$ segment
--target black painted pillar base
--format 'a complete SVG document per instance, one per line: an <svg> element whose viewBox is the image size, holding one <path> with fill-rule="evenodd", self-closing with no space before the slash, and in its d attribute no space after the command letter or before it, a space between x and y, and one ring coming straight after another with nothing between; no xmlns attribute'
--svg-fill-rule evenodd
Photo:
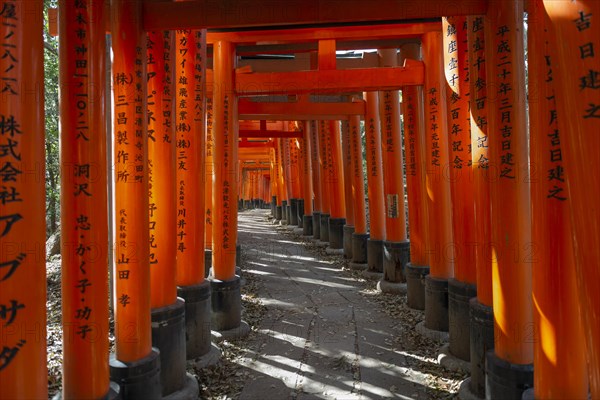
<svg viewBox="0 0 600 400"><path fill-rule="evenodd" d="M298 225L299 228L303 228L304 226L303 220L304 214L304 199L298 199L297 211Z"/></svg>
<svg viewBox="0 0 600 400"><path fill-rule="evenodd" d="M330 214L323 214L322 212L320 220L320 240L323 242L328 242L330 241L329 234L330 234L329 230L329 226Z"/></svg>
<svg viewBox="0 0 600 400"><path fill-rule="evenodd" d="M383 240L377 240L369 238L367 241L367 258L368 270L372 272L383 273Z"/></svg>
<svg viewBox="0 0 600 400"><path fill-rule="evenodd" d="M282 204L281 208L282 212L281 217L280 219L282 224L287 224L288 222L288 212L287 208L288 208L287 204L287 200L282 200Z"/></svg>
<svg viewBox="0 0 600 400"><path fill-rule="evenodd" d="M521 400L524 392L528 389L533 387L533 364L513 364L496 356L493 350L486 352L486 398L495 399L507 399Z"/></svg>
<svg viewBox="0 0 600 400"><path fill-rule="evenodd" d="M459 281L451 277L448 281L448 302L449 324L449 350L452 355L462 360L466 361L470 361L470 309L469 302L471 298L476 297L477 293L475 285Z"/></svg>
<svg viewBox="0 0 600 400"><path fill-rule="evenodd" d="M160 372L161 368L160 361L160 354L159 350L153 347L151 353L144 358L133 362L124 362L117 360L115 354L111 354L109 362L110 374L111 380L116 383L119 387L120 394L122 399L140 399L157 400L162 399L162 391L160 379Z"/></svg>
<svg viewBox="0 0 600 400"><path fill-rule="evenodd" d="M204 257L205 259L205 279L209 276L212 266L212 250L210 249L205 249Z"/></svg>
<svg viewBox="0 0 600 400"><path fill-rule="evenodd" d="M209 279L211 290L211 326L213 330L220 331L226 331L239 327L241 322L241 302L240 277L236 275L232 280L224 281L213 278Z"/></svg>
<svg viewBox="0 0 600 400"><path fill-rule="evenodd" d="M312 236L313 234L313 216L311 215L304 215L303 218L303 235L306 236Z"/></svg>
<svg viewBox="0 0 600 400"><path fill-rule="evenodd" d="M186 359L191 360L202 356L209 352L211 347L211 289L209 281L205 281L197 285L178 287L178 294L185 302L185 329L186 351Z"/></svg>
<svg viewBox="0 0 600 400"><path fill-rule="evenodd" d="M313 237L316 239L320 239L320 228L321 212L317 211L313 212Z"/></svg>
<svg viewBox="0 0 600 400"><path fill-rule="evenodd" d="M294 198L290 200L290 217L289 221L291 225L293 225L297 226L298 224L298 199Z"/></svg>
<svg viewBox="0 0 600 400"><path fill-rule="evenodd" d="M160 361L162 366L169 366L161 368L160 376L163 396L167 396L182 389L185 383L186 375L185 303L183 299L177 298L175 302L171 305L151 310L152 345L160 350Z"/></svg>
<svg viewBox="0 0 600 400"><path fill-rule="evenodd" d="M241 269L242 253L242 249L241 244L237 243L236 246L236 267L240 267Z"/></svg>
<svg viewBox="0 0 600 400"><path fill-rule="evenodd" d="M425 308L425 278L429 273L429 266L416 266L408 263L405 269L405 275L407 283L407 306L413 309L424 310Z"/></svg>
<svg viewBox="0 0 600 400"><path fill-rule="evenodd" d="M291 200L289 200L287 206L286 205L287 220L287 224L290 225L292 224L291 219L292 212L291 211Z"/></svg>
<svg viewBox="0 0 600 400"><path fill-rule="evenodd" d="M400 242L395 242L383 241L383 262L384 280L389 282L398 283L402 283L406 282L404 270L410 259L410 241Z"/></svg>
<svg viewBox="0 0 600 400"><path fill-rule="evenodd" d="M344 241L343 243L344 231L344 226L346 222L346 218L329 218L329 247L333 249L343 249Z"/></svg>
<svg viewBox="0 0 600 400"><path fill-rule="evenodd" d="M448 332L449 323L448 306L448 280L444 278L436 278L429 275L425 277L425 327L431 330L446 332Z"/></svg>
<svg viewBox="0 0 600 400"><path fill-rule="evenodd" d="M357 264L367 264L367 245L369 234L365 233L352 233L352 263Z"/></svg>
<svg viewBox="0 0 600 400"><path fill-rule="evenodd" d="M349 225L345 225L343 228L343 240L344 258L348 259L352 259L353 255L352 251L353 249L353 240L354 226Z"/></svg>
<svg viewBox="0 0 600 400"><path fill-rule="evenodd" d="M282 206L275 206L275 220L277 221L281 221L282 219Z"/></svg>
<svg viewBox="0 0 600 400"><path fill-rule="evenodd" d="M482 398L486 398L485 369L485 363L486 353L494 348L494 325L493 308L480 303L477 298L473 298L469 301L470 311L470 352L471 374L470 386L471 392Z"/></svg>

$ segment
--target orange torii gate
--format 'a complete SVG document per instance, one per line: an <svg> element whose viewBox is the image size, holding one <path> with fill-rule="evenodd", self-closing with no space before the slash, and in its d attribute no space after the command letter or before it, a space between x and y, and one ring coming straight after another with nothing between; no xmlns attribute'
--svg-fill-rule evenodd
<svg viewBox="0 0 600 400"><path fill-rule="evenodd" d="M252 6L260 10L268 3L276 13L249 13L245 22L228 12L206 12L204 1L164 2L111 0L109 18L105 18L103 1L64 0L59 15L62 96L61 115L62 163L74 172L64 176L62 197L64 330L66 336L63 397L107 397L111 379L117 383L123 398L157 398L182 390L198 391L180 368L185 362L181 305L174 292L203 284L205 271L201 251L186 262L173 261L173 241L204 249L204 193L188 194L204 188L202 165L187 164L188 149L204 149L205 98L213 96L213 173L210 188L212 271L201 297L186 299L186 335L199 335L189 324L209 320L224 335L243 335L236 242L240 173L253 162L268 163L278 219L284 202L302 197L311 203L314 188L313 235L337 245L334 232L350 200L359 251L367 234L359 164L359 115L367 116L371 237L366 259L371 273L383 271L383 241L400 241L386 222L399 200L388 199L391 178L398 179L398 169L380 161L387 108L377 109L377 93L402 90L406 130L411 263L406 269L409 304L417 306L424 297L426 335L450 330L450 352L465 359L465 335L453 324L465 324L466 299L478 292L470 302L470 350L472 381L462 387L478 396L519 398L535 382L534 397L600 397L598 298L599 145L596 133L599 121L597 48L599 44L598 4L590 0L533 0L528 3L530 84L529 129L526 123L525 72L523 41L525 3L521 0L457 2L434 0L435 7L411 7L408 0L358 4L329 14L317 0L272 3L259 0ZM41 7L41 1L22 2L5 0L1 7L6 55L3 59L1 120L0 298L2 329L0 348L0 397L46 397L44 346L44 295L42 252L44 209L39 165L43 165L41 94L26 85L41 81L42 42L40 13L29 13L28 5ZM424 63L413 48L405 49L409 59L402 67L338 69L335 63L336 42L387 37L422 36ZM313 71L257 72L236 68L236 49L273 37L290 47L315 41L320 64ZM290 139L280 136L261 153L244 150L239 144L239 117L305 121L302 136L308 153L299 167L286 171ZM414 23L401 33L385 23L376 27L333 27L328 31L297 28L278 36L279 30L211 33L214 73L206 70L205 48L194 48L194 29L327 23L382 22L394 18L439 18L449 13L442 32L439 23ZM104 93L93 85L106 81L103 72L105 22L95 26L88 22L106 21L112 34L114 176L105 173ZM106 270L86 267L106 265L109 239L116 244L113 269L116 353L107 361ZM323 111L305 96L311 93L330 94L366 92L367 102L338 103ZM159 83L157 67L170 65L165 44L170 45L180 89L169 97L167 79ZM338 120L348 120L351 162L341 163ZM279 94L299 96L287 106L251 101L246 97ZM172 224L183 221L173 234L153 229L173 215L173 200L178 208ZM351 197L341 187L342 168L354 166ZM107 209L105 188L110 180L115 188L115 210ZM152 323L172 324L169 340L162 340ZM473 182L460 182L456 169L472 168ZM181 118L169 128L169 113L153 119L160 106ZM250 197L262 197L255 171L253 185L245 187ZM115 238L109 238L105 223L111 210L114 216ZM453 74L453 59L469 67L469 86L462 69ZM153 142L157 130L182 142ZM188 226L188 200L201 214ZM321 174L307 174L308 159L314 167L322 160ZM330 214L329 223L314 225L320 213ZM91 258L92 242L99 243L98 257ZM191 313L188 309L196 300L204 306ZM225 6L245 8L240 0L234 0ZM470 255L469 242L474 235L478 242ZM199 180L182 173L189 166ZM172 164L163 170L155 168L156 162ZM564 349L556 338L570 339ZM362 253L352 247L353 260ZM95 380L84 374L93 368ZM468 105L462 94L471 91ZM151 62L163 53L161 64ZM172 199L167 192L176 183Z"/></svg>

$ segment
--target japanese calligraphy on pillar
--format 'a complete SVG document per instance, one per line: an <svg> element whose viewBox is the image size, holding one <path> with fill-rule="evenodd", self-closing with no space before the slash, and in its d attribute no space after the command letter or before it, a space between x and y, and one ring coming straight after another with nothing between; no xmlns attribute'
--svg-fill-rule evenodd
<svg viewBox="0 0 600 400"><path fill-rule="evenodd" d="M487 129L488 122L487 119L486 104L487 100L486 79L484 24L484 17L480 16L474 16L468 18L469 69L471 124L471 135L472 161L476 168L487 170L489 167L489 149Z"/></svg>
<svg viewBox="0 0 600 400"><path fill-rule="evenodd" d="M416 150L417 134L416 130L417 126L416 117L416 105L417 93L413 88L405 87L403 90L403 103L405 103L404 112L404 129L406 138L407 146L405 146L405 152L407 153L406 162L406 172L407 176L417 177L417 157Z"/></svg>
<svg viewBox="0 0 600 400"><path fill-rule="evenodd" d="M367 139L369 146L367 147L369 152L368 156L370 160L369 174L374 177L378 176L377 160L376 143L376 129L375 122L374 118L369 118L366 130L368 131Z"/></svg>
<svg viewBox="0 0 600 400"><path fill-rule="evenodd" d="M431 149L431 153L430 162L432 166L439 167L441 166L440 161L440 135L439 114L438 108L439 106L439 96L437 87L433 86L428 89L427 94L427 106L429 113L429 125Z"/></svg>
<svg viewBox="0 0 600 400"><path fill-rule="evenodd" d="M206 98L206 177L206 195L205 199L206 205L206 213L205 217L206 231L206 237L207 245L209 244L210 236L212 236L212 228L211 230L212 222L212 187L214 171L213 150L214 152L213 121L213 115L212 98Z"/></svg>

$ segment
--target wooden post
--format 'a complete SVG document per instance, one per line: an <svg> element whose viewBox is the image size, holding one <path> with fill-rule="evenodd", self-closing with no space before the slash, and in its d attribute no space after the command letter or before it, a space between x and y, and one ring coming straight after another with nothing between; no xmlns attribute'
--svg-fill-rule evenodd
<svg viewBox="0 0 600 400"><path fill-rule="evenodd" d="M322 202L323 204L321 187L320 152L320 144L318 128L318 124L314 121L307 121L307 125L310 125L310 138L309 136L311 150L310 154L311 162L311 168L314 197L313 224L313 237L318 240L320 237L320 220L322 212Z"/></svg>
<svg viewBox="0 0 600 400"><path fill-rule="evenodd" d="M60 110L61 156L61 219L62 269L63 377L62 398L102 398L109 393L108 342L108 224L105 90L106 70L105 11L104 2L83 1L77 9L72 1L62 0L59 5L60 76L61 92ZM88 51L81 52L82 47Z"/></svg>
<svg viewBox="0 0 600 400"><path fill-rule="evenodd" d="M311 140L312 130L312 125L310 121L305 121L303 128L304 134L302 144L302 157L303 163L301 167L303 179L303 196L303 236L313 236L313 214L314 210L313 203L313 185L312 154L313 152Z"/></svg>
<svg viewBox="0 0 600 400"><path fill-rule="evenodd" d="M352 257L352 236L354 232L354 203L352 197L352 190L353 186L352 177L352 160L350 132L350 124L348 120L344 120L341 127L342 139L342 150L344 190L344 200L346 211L346 224L343 228L343 239L344 257L351 259Z"/></svg>
<svg viewBox="0 0 600 400"><path fill-rule="evenodd" d="M425 113L427 145L426 150L426 164L427 206L429 218L429 252L430 274L426 277L425 288L425 326L430 329L441 331L448 331L448 295L447 291L448 281L453 275L453 260L450 186L448 178L449 163L446 94L446 89L443 66L442 35L440 31L423 34L423 59L426 65L425 88Z"/></svg>
<svg viewBox="0 0 600 400"><path fill-rule="evenodd" d="M318 122L318 147L320 171L319 178L320 182L321 194L320 234L320 238L321 242L329 242L329 221L331 209L331 197L330 180L328 158L330 153L327 146L329 135L329 126L327 121L322 120Z"/></svg>
<svg viewBox="0 0 600 400"><path fill-rule="evenodd" d="M598 224L600 220L598 209L600 201L600 158L598 152L600 145L599 129L600 125L600 102L598 98L598 50L600 46L600 25L597 20L600 13L600 3L593 1L560 1L552 2L544 0L544 4L552 23L556 35L555 50L554 77L556 81L556 102L561 138L560 146L553 143L553 161L558 162L556 156L562 158L568 175L568 198L573 232L578 290L586 338L591 398L600 398L600 316L597 311L600 300L600 271L597 267L600 256ZM555 181L548 195L560 197L564 192L559 191L565 186Z"/></svg>
<svg viewBox="0 0 600 400"><path fill-rule="evenodd" d="M495 100L488 103L490 146L490 168L492 172L490 185L492 213L492 249L493 304L495 327L495 346L493 352L488 352L486 363L486 388L490 390L486 395L495 398L500 396L519 397L524 387L532 384L533 340L533 319L531 293L531 268L533 245L531 241L531 221L527 131L525 108L526 95L523 32L523 0L509 0L495 3L488 11L488 21L485 34L488 98ZM511 379L504 380L505 369L516 370Z"/></svg>
<svg viewBox="0 0 600 400"><path fill-rule="evenodd" d="M213 119L212 98L207 97L206 102L206 152L205 175L205 206L206 210L205 221L205 251L210 252L210 257L205 255L205 262L211 264L212 258L212 238L213 206L214 162L213 155L214 147L213 124Z"/></svg>
<svg viewBox="0 0 600 400"><path fill-rule="evenodd" d="M331 192L329 227L329 249L343 249L343 228L346 222L346 209L344 199L344 185L343 174L340 123L339 121L332 120L328 122L328 136L327 140L328 156L327 165L328 163L329 181L330 181L329 188Z"/></svg>
<svg viewBox="0 0 600 400"><path fill-rule="evenodd" d="M47 398L46 329L45 218L44 116L42 19L43 1L33 1L3 1L0 16L2 20L2 42L6 56L1 59L3 99L0 105L0 176L2 180L0 218L0 307L7 310L0 320L2 332L0 338L0 398Z"/></svg>
<svg viewBox="0 0 600 400"><path fill-rule="evenodd" d="M357 115L349 117L350 152L351 154L351 172L352 200L354 204L354 232L352 236L352 262L349 266L353 269L363 269L367 268L367 241L369 236L367 232L366 211L364 183L363 160L362 145L360 123L360 117Z"/></svg>

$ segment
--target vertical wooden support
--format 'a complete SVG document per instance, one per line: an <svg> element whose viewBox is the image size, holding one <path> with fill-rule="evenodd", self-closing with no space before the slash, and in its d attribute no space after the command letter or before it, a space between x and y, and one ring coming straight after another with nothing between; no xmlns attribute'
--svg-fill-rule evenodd
<svg viewBox="0 0 600 400"><path fill-rule="evenodd" d="M370 237L367 242L367 256L368 272L376 274L382 274L383 270L383 243L385 235L384 187L383 180L382 157L381 134L377 92L368 92L364 94L367 105L365 119L366 145L367 177L369 209L370 233ZM375 276L376 279L381 276Z"/></svg>
<svg viewBox="0 0 600 400"><path fill-rule="evenodd" d="M0 60L3 100L0 105L0 173L2 198L0 212L0 307L5 311L0 318L0 398L47 398L46 319L45 232L44 103L43 82L42 1L2 1L0 13L3 51L6 56Z"/></svg>
<svg viewBox="0 0 600 400"><path fill-rule="evenodd" d="M329 242L329 222L331 207L331 195L329 169L328 159L329 151L327 146L329 135L329 126L327 121L318 121L318 147L320 172L319 176L321 192L320 237L321 242Z"/></svg>
<svg viewBox="0 0 600 400"><path fill-rule="evenodd" d="M473 186L473 199L475 208L474 217L474 228L476 239L475 253L477 298L470 301L471 379L469 388L476 396L485 397L485 353L494 347L492 276L491 227L490 185L492 170L489 163L490 153L487 88L484 16L473 16L468 18L468 41L471 127L471 135Z"/></svg>
<svg viewBox="0 0 600 400"><path fill-rule="evenodd" d="M303 129L303 136L302 157L303 163L301 167L303 179L303 191L302 195L303 201L303 234L306 236L312 236L313 232L313 214L314 210L313 201L313 185L312 154L313 152L311 140L312 130L312 125L310 121L305 121Z"/></svg>
<svg viewBox="0 0 600 400"><path fill-rule="evenodd" d="M177 116L176 130L177 210L177 283L180 287L201 284L204 279L204 224L205 197L204 193L205 161L205 125L204 115L205 105L204 94L205 76L203 72L204 65L202 40L206 40L199 31L181 30L176 33L176 94Z"/></svg>
<svg viewBox="0 0 600 400"><path fill-rule="evenodd" d="M149 241L148 232L149 221L148 208L148 152L146 136L147 129L146 94L146 36L141 27L141 4L120 0L112 0L111 6L113 61L114 113L115 201L116 230L115 263L115 317L116 359L123 362L134 362L151 355Z"/></svg>
<svg viewBox="0 0 600 400"><path fill-rule="evenodd" d="M354 227L354 204L352 198L352 158L350 138L350 124L348 120L344 120L341 125L342 143L342 162L343 172L344 194L344 200L346 211L346 225Z"/></svg>
<svg viewBox="0 0 600 400"><path fill-rule="evenodd" d="M585 339L579 305L579 297L570 216L570 200L567 194L567 187L570 169L568 164L556 158L557 150L562 154L561 144L564 134L559 128L558 120L566 116L557 113L555 74L556 57L551 53L556 42L554 32L541 0L529 2L528 12L530 29L528 36L529 68L529 110L531 150L532 174L532 239L538 245L533 270L533 295L535 332L534 349L534 397L546 399L561 399L565 398L584 399L588 397L588 387Z"/></svg>
<svg viewBox="0 0 600 400"><path fill-rule="evenodd" d="M344 198L344 177L343 173L340 125L339 121L328 121L328 138L327 142L328 164L329 179L330 183L329 188L331 192L329 227L329 240L331 249L343 249L343 228L346 222L346 210Z"/></svg>
<svg viewBox="0 0 600 400"><path fill-rule="evenodd" d="M354 269L362 269L366 268L367 258L367 241L369 236L367 232L366 211L364 183L363 160L360 119L358 115L349 116L349 139L351 162L350 167L351 177L347 184L351 186L354 217L354 231L352 235L352 261L349 266Z"/></svg>
<svg viewBox="0 0 600 400"><path fill-rule="evenodd" d="M205 174L205 206L206 210L205 221L205 249L212 251L212 229L213 215L212 211L213 207L214 165L213 153L214 149L213 122L212 98L207 97L206 102L206 151ZM205 262L211 262L205 260Z"/></svg>
<svg viewBox="0 0 600 400"><path fill-rule="evenodd" d="M474 210L472 168L472 156L469 93L470 93L469 78L467 24L466 17L445 17L442 22L443 48L443 59L446 82L447 124L448 128L449 162L448 175L450 183L452 206L452 223L454 258L454 277L448 281L449 315L449 350L454 356L466 361L470 361L470 331L469 326L470 314L469 299L476 296L475 241Z"/></svg>
<svg viewBox="0 0 600 400"><path fill-rule="evenodd" d="M407 86L402 88L403 107L405 131L406 175L410 237L410 256L411 262L406 265L405 276L407 283L407 306L416 309L425 309L425 299L424 278L429 272L429 259L426 250L428 243L428 221L427 202L428 194L426 184L426 173L427 167L425 154L426 146L424 114L424 104L423 87ZM401 55L404 66L421 59L421 47L416 44L408 44L401 47Z"/></svg>
<svg viewBox="0 0 600 400"><path fill-rule="evenodd" d="M600 130L599 71L598 64L600 44L600 3L593 1L559 1L553 2L544 0L544 5L550 17L557 39L555 43L556 70L556 101L561 137L560 145L552 143L551 161L558 163L563 160L568 177L568 200L570 204L578 287L587 346L591 398L600 398L600 316L598 312L600 301L600 271L597 264L600 259L600 249L597 244L600 240L599 226L600 216L598 209L600 202L600 157L598 151L600 147L600 136L596 133ZM549 196L564 197L560 189L565 187L554 180ZM544 177L544 171L540 171L540 178Z"/></svg>
<svg viewBox="0 0 600 400"><path fill-rule="evenodd" d="M313 224L313 235L315 239L320 239L320 219L322 212L322 197L321 182L320 157L320 152L319 148L320 144L318 127L318 123L312 120L307 122L307 125L310 125L310 144L311 150L310 154L311 160L311 168L314 197Z"/></svg>
<svg viewBox="0 0 600 400"><path fill-rule="evenodd" d="M493 398L501 396L520 396L523 387L532 384L533 338L533 320L531 292L531 265L534 246L531 241L531 221L527 131L525 108L526 95L523 32L523 0L511 0L496 3L488 11L489 24L486 24L486 55L488 98L494 98L495 102L489 102L490 166L493 172L490 185L492 213L492 249L493 304L495 327L495 352L488 352L486 363L486 387L490 391L486 394ZM513 379L505 380L503 376L507 369L514 372Z"/></svg>
<svg viewBox="0 0 600 400"><path fill-rule="evenodd" d="M430 273L426 279L425 285L425 327L440 331L448 331L448 296L447 291L448 279L453 276L453 262L450 185L448 178L449 163L446 94L446 89L443 66L442 35L440 31L423 34L423 59L426 66L425 89L426 153L426 164L427 206L429 217L429 253Z"/></svg>
<svg viewBox="0 0 600 400"><path fill-rule="evenodd" d="M77 8L72 1L62 0L59 5L60 75L61 92L60 111L61 155L61 218L62 270L63 374L62 398L103 398L109 392L108 344L108 230L105 90L106 70L105 10L103 1L93 2L85 0L79 3ZM130 135L123 140L134 140L134 136Z"/></svg>

